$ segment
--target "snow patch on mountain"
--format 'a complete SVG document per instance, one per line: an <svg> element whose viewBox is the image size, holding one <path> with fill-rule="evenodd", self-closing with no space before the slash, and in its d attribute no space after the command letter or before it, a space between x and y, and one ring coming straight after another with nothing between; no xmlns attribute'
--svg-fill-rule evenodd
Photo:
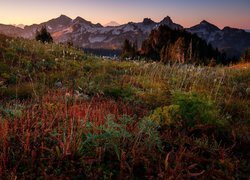
<svg viewBox="0 0 250 180"><path fill-rule="evenodd" d="M88 39L90 43L102 42L103 41L106 39L106 36L98 36L94 37L89 37Z"/></svg>
<svg viewBox="0 0 250 180"><path fill-rule="evenodd" d="M113 35L120 35L121 31L117 29L114 29L112 32Z"/></svg>
<svg viewBox="0 0 250 180"><path fill-rule="evenodd" d="M135 30L134 26L133 26L129 24L130 25L126 25L123 29L124 34L125 32L134 31Z"/></svg>
<svg viewBox="0 0 250 180"><path fill-rule="evenodd" d="M63 33L67 34L68 33L72 33L73 32L73 28L72 27L68 27L70 28L67 28L63 30Z"/></svg>

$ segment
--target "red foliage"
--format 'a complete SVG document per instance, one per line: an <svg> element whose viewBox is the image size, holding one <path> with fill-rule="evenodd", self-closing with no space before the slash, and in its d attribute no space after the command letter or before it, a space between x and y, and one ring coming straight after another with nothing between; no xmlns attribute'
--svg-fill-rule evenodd
<svg viewBox="0 0 250 180"><path fill-rule="evenodd" d="M148 113L147 109L138 106L134 106L121 100L116 100L99 96L95 96L88 100L81 99L75 96L70 92L63 92L59 91L55 92L50 92L39 102L26 101L18 104L26 108L22 112L21 116L12 117L5 116L0 124L0 175L6 176L8 171L15 173L17 168L27 163L27 161L31 161L31 165L38 162L43 163L53 163L53 158L66 157L70 156L72 159L77 152L77 150L82 140L82 135L85 128L86 122L91 122L97 125L104 123L105 117L111 113L116 119L123 115L136 116L138 118L142 117ZM7 106L11 108L11 104ZM14 165L10 162L15 162Z"/></svg>

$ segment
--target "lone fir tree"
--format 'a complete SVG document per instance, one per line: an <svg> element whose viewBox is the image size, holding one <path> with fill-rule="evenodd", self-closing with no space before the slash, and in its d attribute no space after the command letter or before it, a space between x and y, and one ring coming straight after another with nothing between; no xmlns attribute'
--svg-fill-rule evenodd
<svg viewBox="0 0 250 180"><path fill-rule="evenodd" d="M48 43L53 43L53 39L51 35L47 30L46 26L44 26L39 30L41 31L37 30L36 33L36 39L37 41L41 41L43 43L47 42Z"/></svg>

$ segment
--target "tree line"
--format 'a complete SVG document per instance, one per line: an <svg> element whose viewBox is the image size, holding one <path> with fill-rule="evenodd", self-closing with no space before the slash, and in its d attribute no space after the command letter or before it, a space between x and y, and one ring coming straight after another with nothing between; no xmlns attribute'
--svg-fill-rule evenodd
<svg viewBox="0 0 250 180"><path fill-rule="evenodd" d="M204 40L200 38L196 35L188 32L184 30L173 30L166 26L160 26L156 29L152 30L148 38L143 42L140 50L132 43L125 39L122 50L122 57L128 57L132 58L138 56L148 59L156 61L160 61L164 63L168 63L168 62L172 63L176 62L181 63L185 63L204 64L206 65L218 63L224 63L226 56L215 49L209 44Z"/></svg>
<svg viewBox="0 0 250 180"><path fill-rule="evenodd" d="M200 38L195 34L192 34L184 30L174 30L166 26L161 25L156 29L152 30L152 31L147 39L143 41L140 51L138 48L138 42L136 41L132 42L127 39L123 42L121 57L123 59L135 59L141 58L148 59L156 61L160 61L164 63L186 63L199 64L210 65L212 66L216 64L228 64L233 60L229 60L224 53L219 52L218 49L214 49L211 44L209 44L204 40ZM45 43L53 43L53 39L51 35L47 30L46 26L43 26L41 29L36 31L36 40ZM250 61L250 49L248 48L242 56L241 59L248 62Z"/></svg>

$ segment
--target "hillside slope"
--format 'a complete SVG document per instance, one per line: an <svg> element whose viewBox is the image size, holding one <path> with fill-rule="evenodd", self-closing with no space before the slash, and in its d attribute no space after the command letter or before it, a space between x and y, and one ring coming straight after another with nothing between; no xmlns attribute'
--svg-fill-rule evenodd
<svg viewBox="0 0 250 180"><path fill-rule="evenodd" d="M198 66L176 64L172 66L154 62L132 61L114 61L92 57L79 50L58 44L42 44L38 42L16 38L11 38L0 35L0 178L6 179L19 178L40 178L44 179L73 178L93 179L108 178L118 179L122 178L153 179L170 177L174 179L206 178L223 179L236 178L245 179L249 178L249 152L250 112L249 108L250 100L249 88L250 68L244 69L221 67L214 68Z"/></svg>

